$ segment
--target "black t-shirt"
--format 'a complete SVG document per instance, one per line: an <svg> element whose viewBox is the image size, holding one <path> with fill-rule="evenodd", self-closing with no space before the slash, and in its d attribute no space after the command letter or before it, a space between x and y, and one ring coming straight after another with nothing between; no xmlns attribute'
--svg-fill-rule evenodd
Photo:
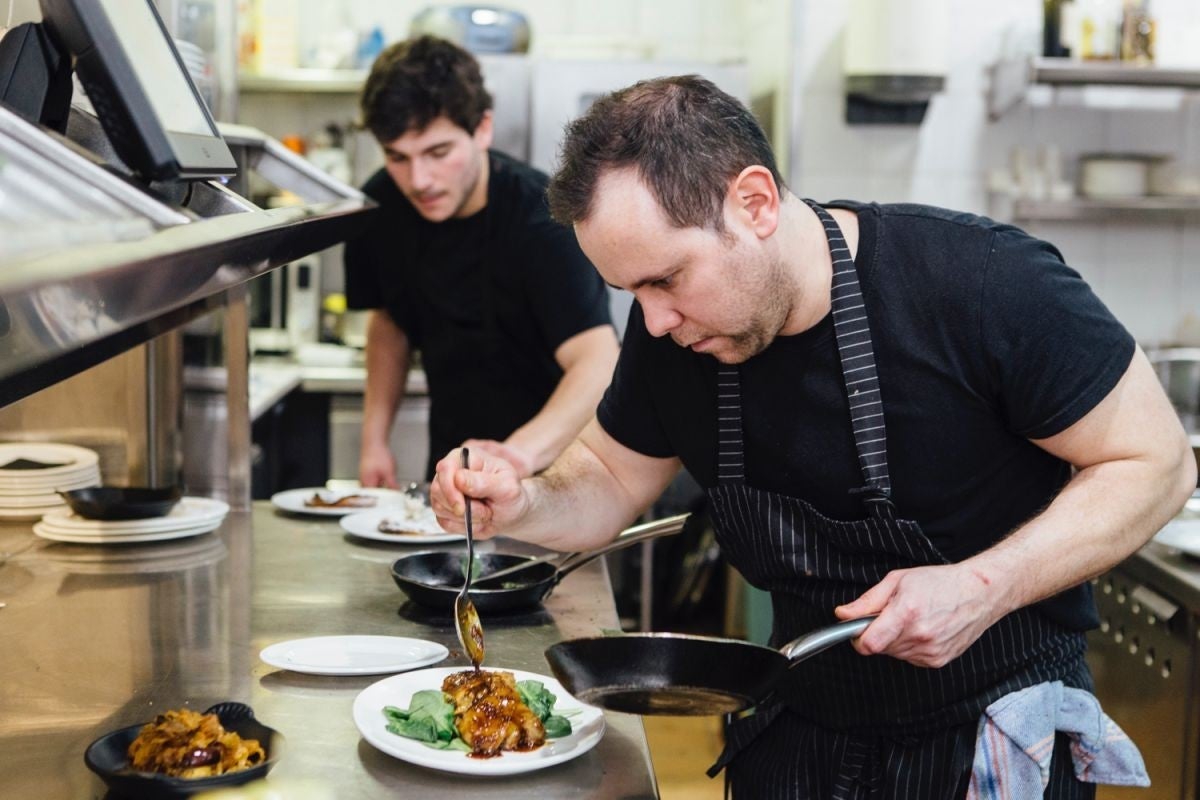
<svg viewBox="0 0 1200 800"><path fill-rule="evenodd" d="M345 246L347 301L352 309L384 309L407 336L413 350L420 350L431 396L429 475L436 460L469 437L502 440L539 412L563 375L553 355L562 342L583 331L611 322L605 284L578 246L573 231L551 220L545 198L546 175L495 151L490 153L487 207L470 217L431 224L419 215L382 168L362 189L381 206L368 230Z"/></svg>
<svg viewBox="0 0 1200 800"><path fill-rule="evenodd" d="M1045 507L1070 477L1071 467L1028 441L1060 433L1096 406L1116 384L1132 359L1135 342L1054 247L1010 226L972 215L911 204L883 205L840 202L829 204L857 212L860 231L856 263L873 338L884 410L893 498L900 516L915 520L946 557L956 562L987 548ZM856 458L831 316L805 332L777 338L766 350L741 365L746 481L752 487L805 499L826 515L838 519L862 519L861 502L847 492L865 483ZM716 485L716 360L648 335L640 307L633 306L617 370L597 413L601 424L616 440L643 454L658 457L677 456L704 487ZM1089 587L1083 585L1041 605L1053 617L1078 629L1095 623Z"/></svg>

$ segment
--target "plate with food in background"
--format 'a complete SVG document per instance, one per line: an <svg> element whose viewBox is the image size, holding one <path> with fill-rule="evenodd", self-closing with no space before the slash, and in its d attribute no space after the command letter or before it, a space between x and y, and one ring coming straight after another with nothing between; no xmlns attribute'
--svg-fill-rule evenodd
<svg viewBox="0 0 1200 800"><path fill-rule="evenodd" d="M333 490L323 487L315 487L288 490L276 493L270 499L276 508L290 513L339 517L368 510L392 507L400 504L405 497L404 493L392 489L374 488L361 488Z"/></svg>
<svg viewBox="0 0 1200 800"><path fill-rule="evenodd" d="M348 533L360 538L397 544L427 544L464 539L464 533L448 533L440 527L432 510L426 503L423 498L405 495L398 505L390 505L379 509L360 512L342 517L339 524Z"/></svg>
<svg viewBox="0 0 1200 800"><path fill-rule="evenodd" d="M519 774L549 767L582 756L594 747L604 735L605 721L601 709L579 703L552 677L519 670L482 669L477 672L468 667L442 667L408 672L380 680L360 692L353 705L353 720L365 740L380 751L407 762L442 771L483 776Z"/></svg>
<svg viewBox="0 0 1200 800"><path fill-rule="evenodd" d="M162 712L154 720L114 731L92 742L84 753L85 762L117 795L149 798L183 798L203 791L244 784L265 776L283 754L283 735L257 721L250 707L234 701L215 705L201 712L183 708Z"/></svg>

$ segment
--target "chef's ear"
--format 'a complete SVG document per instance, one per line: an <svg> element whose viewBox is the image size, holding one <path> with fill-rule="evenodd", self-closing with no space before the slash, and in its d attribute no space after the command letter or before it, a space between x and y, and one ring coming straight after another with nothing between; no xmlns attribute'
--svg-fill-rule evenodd
<svg viewBox="0 0 1200 800"><path fill-rule="evenodd" d="M491 146L493 139L493 114L491 110L487 110L483 114L473 134L473 138L477 146L482 150L487 150Z"/></svg>
<svg viewBox="0 0 1200 800"><path fill-rule="evenodd" d="M727 197L727 206L731 206L734 218L737 222L750 228L758 238L765 239L773 235L779 223L780 201L780 194L770 170L762 166L755 165L746 168L731 182Z"/></svg>

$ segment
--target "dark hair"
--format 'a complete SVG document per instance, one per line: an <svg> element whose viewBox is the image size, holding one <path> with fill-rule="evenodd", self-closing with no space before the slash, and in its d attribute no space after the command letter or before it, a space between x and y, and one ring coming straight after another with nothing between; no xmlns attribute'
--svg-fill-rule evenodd
<svg viewBox="0 0 1200 800"><path fill-rule="evenodd" d="M603 170L634 166L670 220L680 227L699 227L724 232L722 208L730 181L748 166L761 165L769 169L780 191L785 188L765 133L745 105L696 74L643 81L598 99L585 114L568 125L559 153L559 167L548 188L551 213L558 222L569 226L586 219L591 211L596 184Z"/></svg>
<svg viewBox="0 0 1200 800"><path fill-rule="evenodd" d="M436 118L443 115L468 132L474 133L485 112L492 108L492 98L484 87L478 62L470 53L450 42L429 35L397 43L387 48L376 58L365 84L361 100L362 123L381 143L389 142L411 130L422 131Z"/></svg>

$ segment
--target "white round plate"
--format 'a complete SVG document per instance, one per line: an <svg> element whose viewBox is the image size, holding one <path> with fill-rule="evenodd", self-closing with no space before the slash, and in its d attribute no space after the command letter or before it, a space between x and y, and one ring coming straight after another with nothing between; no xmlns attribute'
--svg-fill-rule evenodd
<svg viewBox="0 0 1200 800"><path fill-rule="evenodd" d="M389 705L407 709L414 693L419 690L439 689L446 676L470 667L443 667L404 673L375 682L356 696L353 706L353 720L366 741L384 753L414 764L448 772L485 776L517 774L537 770L577 758L593 748L603 736L606 722L600 708L580 704L554 678L520 670L510 670L517 680L539 680L556 696L555 713L572 712L568 717L572 725L572 733L566 737L548 740L544 745L530 752L503 752L497 757L486 759L471 758L468 753L454 750L435 750L418 741L390 733L382 709Z"/></svg>
<svg viewBox="0 0 1200 800"><path fill-rule="evenodd" d="M1175 520L1169 523L1158 533L1153 537L1153 541L1168 547L1176 549L1190 556L1200 557L1200 519L1189 519L1187 520Z"/></svg>
<svg viewBox="0 0 1200 800"><path fill-rule="evenodd" d="M69 474L98 464L98 454L92 450L68 444L33 442L0 443L0 474L7 478L15 478L19 479ZM13 469L3 469L4 465L21 458L46 463L61 464L58 466L29 470Z"/></svg>
<svg viewBox="0 0 1200 800"><path fill-rule="evenodd" d="M459 540L465 538L464 534L445 532L435 524L430 528L414 522L412 532L398 533L389 533L378 530L380 523L385 519L390 519L398 522L402 520L404 512L402 507L391 507L346 515L338 523L347 532L357 537L394 544L409 545L420 545Z"/></svg>
<svg viewBox="0 0 1200 800"><path fill-rule="evenodd" d="M42 538L55 541L79 544L131 544L181 539L208 533L220 527L221 519L187 528L154 533L130 534L70 533L48 526L43 522L36 523L33 527L34 534Z"/></svg>
<svg viewBox="0 0 1200 800"><path fill-rule="evenodd" d="M14 508L0 507L0 520L13 521L36 521L42 519L45 514L66 508L65 504L50 506L18 508Z"/></svg>
<svg viewBox="0 0 1200 800"><path fill-rule="evenodd" d="M164 516L130 520L94 520L79 516L66 507L50 511L42 519L47 525L63 532L75 532L81 534L104 534L113 535L138 533L143 534L158 533L195 527L202 524L219 523L229 511L229 505L221 500L199 497L184 497Z"/></svg>
<svg viewBox="0 0 1200 800"><path fill-rule="evenodd" d="M271 501L277 508L292 513L339 517L368 510L375 510L385 506L393 506L402 502L403 493L393 489L363 488L335 491L320 487L289 490L277 493L271 497ZM377 498L377 505L366 508L358 507L315 507L306 505L306 501L318 493L330 501L350 495L369 495Z"/></svg>
<svg viewBox="0 0 1200 800"><path fill-rule="evenodd" d="M90 470L78 475L71 475L56 479L47 479L36 481L20 482L6 481L0 477L0 497L23 496L34 494L53 494L59 491L91 487L100 485L100 473L96 470Z"/></svg>
<svg viewBox="0 0 1200 800"><path fill-rule="evenodd" d="M315 637L281 642L268 646L260 652L260 659L269 665L290 671L322 675L363 675L401 672L436 663L447 657L450 651L442 645L431 641L403 637L363 635Z"/></svg>

